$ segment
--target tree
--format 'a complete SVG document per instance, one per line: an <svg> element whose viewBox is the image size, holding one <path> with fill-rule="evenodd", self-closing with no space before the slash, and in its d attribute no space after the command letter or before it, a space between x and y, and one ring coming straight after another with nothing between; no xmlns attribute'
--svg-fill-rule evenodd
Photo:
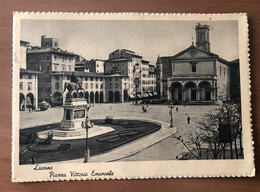
<svg viewBox="0 0 260 192"><path fill-rule="evenodd" d="M235 152L237 160L239 156L237 145L237 140L239 140L240 149L240 153L243 157L242 136L242 132L241 109L240 104L226 100L222 101L218 108L214 111L203 115L199 121L195 121L197 129L187 133L185 138L173 136L175 138L184 145L184 146L194 158L199 159L205 159L205 152L207 152L207 159L209 151L212 155L212 159L226 158L226 150L229 146L230 150L231 159L233 159L233 144L235 147ZM224 133L220 129L220 125L224 126Z"/></svg>

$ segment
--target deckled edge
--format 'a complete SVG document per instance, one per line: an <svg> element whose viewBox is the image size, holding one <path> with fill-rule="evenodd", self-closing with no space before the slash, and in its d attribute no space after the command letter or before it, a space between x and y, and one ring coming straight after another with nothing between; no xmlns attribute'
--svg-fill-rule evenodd
<svg viewBox="0 0 260 192"><path fill-rule="evenodd" d="M255 164L254 145L253 136L252 117L252 113L251 94L252 96L251 87L251 73L250 64L249 31L248 16L246 12L224 13L152 13L146 12L142 13L134 12L31 12L27 12L13 11L13 19L12 42L12 150L11 154L12 158L12 182L18 182L22 183L31 182L37 182L60 181L81 181L104 180L117 180L154 179L160 179L183 178L224 178L247 177L255 177ZM22 180L15 178L14 171L14 154L15 142L14 137L15 137L14 133L15 123L13 120L14 114L14 96L15 92L14 89L15 69L14 64L15 66L15 54L14 50L15 36L15 15L19 14L28 14L26 15L35 14L41 15L48 14L68 14L72 15L76 14L83 15L132 15L157 15L155 16L162 15L160 16L166 15L171 16L175 15L180 16L191 16L198 15L203 16L232 15L236 15L245 16L247 29L246 28L247 36L247 55L249 74L248 73L249 81L249 86L248 84L249 92L249 117L251 134L252 148L254 168L251 174L245 175L211 175L203 176L205 175L195 176L175 176L143 177L119 177L109 178L105 177L97 178L88 178L54 179L29 180Z"/></svg>

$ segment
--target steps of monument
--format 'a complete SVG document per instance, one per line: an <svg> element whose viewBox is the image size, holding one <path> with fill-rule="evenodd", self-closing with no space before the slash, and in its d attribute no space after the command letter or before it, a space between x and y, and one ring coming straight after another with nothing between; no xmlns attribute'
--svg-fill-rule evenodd
<svg viewBox="0 0 260 192"><path fill-rule="evenodd" d="M78 131L57 131L53 132L53 135L59 137L63 137L74 136L78 136L82 135L82 132L86 131L84 130L80 131L76 130Z"/></svg>

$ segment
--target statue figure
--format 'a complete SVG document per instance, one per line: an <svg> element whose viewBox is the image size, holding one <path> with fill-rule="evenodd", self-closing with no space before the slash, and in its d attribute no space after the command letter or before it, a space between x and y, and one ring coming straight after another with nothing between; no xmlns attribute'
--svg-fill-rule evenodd
<svg viewBox="0 0 260 192"><path fill-rule="evenodd" d="M84 89L83 91L82 87L81 83L80 83L78 78L74 75L71 75L71 81L69 83L65 83L64 91L68 90L68 93L66 95L66 100L70 100L74 98L83 98L84 96Z"/></svg>

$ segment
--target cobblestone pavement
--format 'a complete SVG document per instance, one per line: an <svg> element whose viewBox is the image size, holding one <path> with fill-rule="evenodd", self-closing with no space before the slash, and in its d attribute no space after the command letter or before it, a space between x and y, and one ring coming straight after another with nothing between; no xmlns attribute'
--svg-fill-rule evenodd
<svg viewBox="0 0 260 192"><path fill-rule="evenodd" d="M118 104L96 104L90 108L89 115L89 119L95 119L104 118L108 115L114 116L114 118L125 117L133 117L150 119L164 122L169 124L170 118L169 113L169 109L167 105L148 105L148 112L143 113L142 109L142 105L135 105L131 103L120 103ZM147 148L143 149L135 154L119 160L121 161L154 160L176 159L176 156L183 152L183 148L182 144L177 144L177 140L171 137L168 137L154 144ZM178 113L174 107L173 111L173 123L177 130L176 135L185 137L185 135L188 131L196 128L194 121L200 119L201 115L215 110L217 106L178 106ZM63 116L63 107L58 107L56 108L51 108L46 111L32 112L20 112L21 121L20 124L21 128L24 128L43 124L47 124L61 121ZM188 114L192 120L190 124L187 123L187 118Z"/></svg>

